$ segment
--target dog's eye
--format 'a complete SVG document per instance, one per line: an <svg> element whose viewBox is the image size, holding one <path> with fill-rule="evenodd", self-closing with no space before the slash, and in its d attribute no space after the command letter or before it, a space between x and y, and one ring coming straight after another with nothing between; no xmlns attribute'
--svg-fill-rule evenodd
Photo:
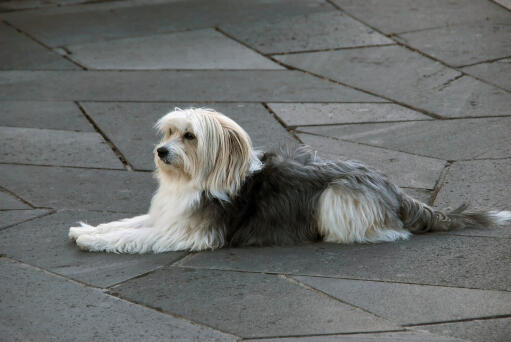
<svg viewBox="0 0 511 342"><path fill-rule="evenodd" d="M192 133L188 132L186 132L183 136L184 138L188 140L192 140L196 138L195 137Z"/></svg>
<svg viewBox="0 0 511 342"><path fill-rule="evenodd" d="M172 129L168 129L168 134L171 135L172 135L173 132Z"/></svg>

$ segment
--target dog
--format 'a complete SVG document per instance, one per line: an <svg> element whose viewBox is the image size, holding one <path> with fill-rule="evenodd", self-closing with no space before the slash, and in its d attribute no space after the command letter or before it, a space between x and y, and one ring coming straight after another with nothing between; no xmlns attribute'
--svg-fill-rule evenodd
<svg viewBox="0 0 511 342"><path fill-rule="evenodd" d="M293 150L263 153L253 149L249 135L236 123L225 115L210 109L194 108L183 110L177 108L157 121L156 127L164 137L154 150L155 175L159 182L159 188L153 196L148 214L113 222L101 224L95 227L81 222L79 227L70 227L69 236L82 250L121 253L158 253L170 251L197 251L240 246L279 246L318 241L341 243L387 242L410 238L412 234L472 227L487 227L511 223L511 211L465 211L466 205L452 211L439 211L409 196L380 173L356 161L331 161L322 159L309 147L301 146Z"/></svg>

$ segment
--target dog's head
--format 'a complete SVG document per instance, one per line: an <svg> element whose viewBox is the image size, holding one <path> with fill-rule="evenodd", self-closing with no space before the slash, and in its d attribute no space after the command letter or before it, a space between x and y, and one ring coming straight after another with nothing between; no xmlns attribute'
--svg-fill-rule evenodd
<svg viewBox="0 0 511 342"><path fill-rule="evenodd" d="M247 174L251 171L260 167L260 162L252 149L250 137L241 127L232 120L222 114L210 109L200 109L193 108L184 110L178 109L165 115L157 122L156 126L163 136L161 141L154 150L156 164L160 178L191 182L198 187L214 195L233 194L238 190Z"/></svg>

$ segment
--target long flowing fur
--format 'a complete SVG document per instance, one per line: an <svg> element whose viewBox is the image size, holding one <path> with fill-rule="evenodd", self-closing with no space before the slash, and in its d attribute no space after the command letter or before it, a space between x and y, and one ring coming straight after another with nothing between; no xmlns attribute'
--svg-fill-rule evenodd
<svg viewBox="0 0 511 342"><path fill-rule="evenodd" d="M412 234L472 227L487 227L511 223L511 211L465 211L465 205L453 211L437 210L407 195L380 173L356 161L330 161L321 159L309 147L303 146L287 151L259 153L253 150L249 135L232 120L221 114L209 109L176 110L159 119L156 125L162 135L162 140L155 149L156 177L160 185L152 200L148 214L128 219L92 226L82 223L77 227L70 228L69 236L80 248L90 251L103 251L119 253L141 253L186 250L196 251L232 246L290 245L321 240L340 243L394 241L400 239L408 239Z"/></svg>

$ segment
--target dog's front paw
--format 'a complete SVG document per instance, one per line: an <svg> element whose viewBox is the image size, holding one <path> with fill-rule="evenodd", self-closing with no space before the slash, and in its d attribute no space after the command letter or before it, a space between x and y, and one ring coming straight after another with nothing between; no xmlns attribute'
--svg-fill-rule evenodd
<svg viewBox="0 0 511 342"><path fill-rule="evenodd" d="M75 241L77 246L82 250L85 251L95 252L102 251L106 250L105 242L100 238L99 239L97 235L92 235L82 234L78 237L77 237Z"/></svg>
<svg viewBox="0 0 511 342"><path fill-rule="evenodd" d="M73 241L77 239L82 235L86 234L90 234L94 232L96 228L96 227L88 225L82 222L80 222L81 227L70 227L68 235L69 239Z"/></svg>

